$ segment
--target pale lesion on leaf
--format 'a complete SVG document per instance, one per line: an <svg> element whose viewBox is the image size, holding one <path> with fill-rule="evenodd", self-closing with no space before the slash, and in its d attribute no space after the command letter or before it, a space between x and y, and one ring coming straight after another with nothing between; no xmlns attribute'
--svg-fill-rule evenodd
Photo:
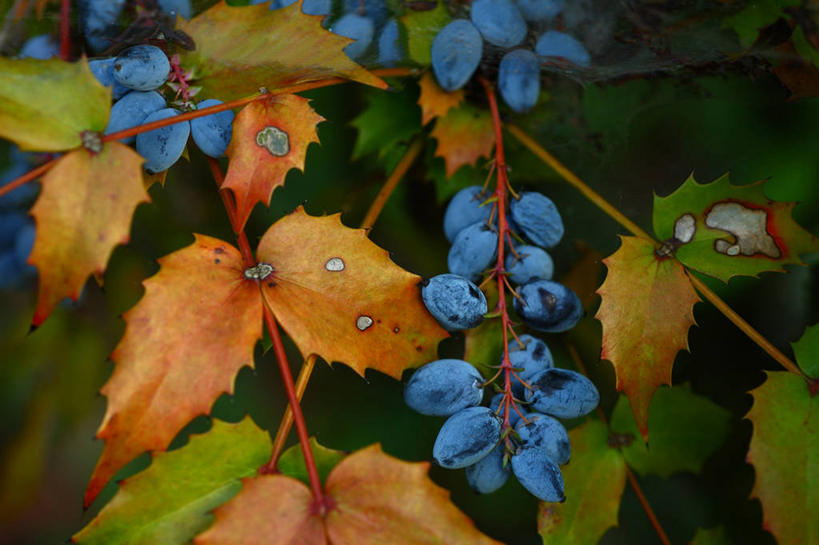
<svg viewBox="0 0 819 545"><path fill-rule="evenodd" d="M748 257L761 254L774 259L781 258L782 252L774 238L767 230L768 211L761 209L753 209L736 202L728 201L714 204L705 216L705 223L707 227L724 231L732 235L735 240L717 239L714 243L714 250L721 254L733 257L742 255Z"/></svg>

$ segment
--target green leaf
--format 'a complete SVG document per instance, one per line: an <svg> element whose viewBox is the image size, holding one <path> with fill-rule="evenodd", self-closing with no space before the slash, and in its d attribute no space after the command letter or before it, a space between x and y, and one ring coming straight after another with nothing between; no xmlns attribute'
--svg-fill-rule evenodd
<svg viewBox="0 0 819 545"><path fill-rule="evenodd" d="M588 420L581 425L571 430L569 434L572 450L572 461L562 468L567 500L563 503L540 502L538 517L538 530L543 539L544 544L553 545L593 544L598 542L607 529L617 525L619 507L626 480L626 467L622 454L608 444L608 432L604 424L597 420Z"/></svg>
<svg viewBox="0 0 819 545"><path fill-rule="evenodd" d="M379 161L387 170L391 170L403 154L407 144L421 129L420 107L416 103L418 91L416 87L409 86L398 92L370 92L368 98L369 103L366 109L352 121L352 125L358 129L358 133L353 152L353 159L357 160L369 154L377 154Z"/></svg>
<svg viewBox="0 0 819 545"><path fill-rule="evenodd" d="M648 446L641 439L628 402L624 396L619 399L611 417L611 428L614 433L633 436L634 440L627 446L622 447L622 451L629 465L641 474L656 474L664 478L681 471L699 472L704 462L725 440L729 427L730 413L706 398L692 393L687 385L657 389L650 406L648 427L652 430Z"/></svg>
<svg viewBox="0 0 819 545"><path fill-rule="evenodd" d="M724 528L720 526L712 529L707 529L699 528L696 533L694 539L689 545L731 545L731 541L726 537Z"/></svg>
<svg viewBox="0 0 819 545"><path fill-rule="evenodd" d="M247 417L237 425L214 420L212 429L207 433L192 437L187 445L177 450L154 454L152 464L144 471L122 482L116 495L89 524L71 540L76 543L86 544L171 545L186 543L209 526L212 520L211 511L237 494L242 486L240 479L254 475L259 467L268 460L271 450L268 434L257 426Z"/></svg>
<svg viewBox="0 0 819 545"><path fill-rule="evenodd" d="M783 265L803 263L799 255L819 251L816 238L797 224L791 216L796 203L769 201L764 192L764 182L740 186L731 185L727 174L709 184L698 184L691 175L675 192L666 197L654 196L653 224L656 235L662 240L677 238L676 257L686 266L727 282L731 277L739 275L754 276L766 271L784 271ZM694 226L693 238L689 238L690 232L685 230L686 226Z"/></svg>
<svg viewBox="0 0 819 545"><path fill-rule="evenodd" d="M432 180L435 186L436 200L439 205L444 203L462 189L474 185L483 185L487 176L487 170L473 165L464 165L457 169L451 176L447 176L445 160L434 155L435 151L434 146L428 146L425 156L426 164L426 178Z"/></svg>
<svg viewBox="0 0 819 545"><path fill-rule="evenodd" d="M429 65L431 61L430 49L433 40L440 30L450 22L451 18L446 6L445 2L439 1L435 9L423 11L411 11L401 19L407 31L408 47L409 59L421 65Z"/></svg>
<svg viewBox="0 0 819 545"><path fill-rule="evenodd" d="M792 344L796 362L807 375L813 378L819 378L819 322L807 328L801 338Z"/></svg>
<svg viewBox="0 0 819 545"><path fill-rule="evenodd" d="M750 2L746 8L731 16L723 19L723 25L734 30L737 34L743 47L750 47L756 40L761 29L771 24L784 15L783 8L800 4L800 0L760 0L758 1Z"/></svg>
<svg viewBox="0 0 819 545"><path fill-rule="evenodd" d="M91 72L85 59L72 63L56 60L44 60L32 59L16 60L0 57L0 137L13 141L23 150L44 151L62 151L78 147L82 144L81 133L86 130L101 132L106 128L111 102L110 90L99 83Z"/></svg>
<svg viewBox="0 0 819 545"><path fill-rule="evenodd" d="M779 545L802 545L819 542L819 432L819 395L811 395L804 379L794 374L782 371L767 373L767 380L752 392L754 403L747 417L754 425L747 459L755 468L755 484L751 495L759 498L763 509L763 526L775 536Z"/></svg>
<svg viewBox="0 0 819 545"><path fill-rule="evenodd" d="M300 480L309 486L310 482L300 444L296 444L283 452L278 461L277 467L281 473L287 476L295 478ZM342 451L327 448L318 443L315 437L309 437L310 445L321 482L324 482L332 469L345 457L346 453Z"/></svg>

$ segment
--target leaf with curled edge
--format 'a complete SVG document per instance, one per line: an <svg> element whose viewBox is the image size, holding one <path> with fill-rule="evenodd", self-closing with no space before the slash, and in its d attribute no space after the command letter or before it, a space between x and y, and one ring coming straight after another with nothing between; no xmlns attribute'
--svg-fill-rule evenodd
<svg viewBox="0 0 819 545"><path fill-rule="evenodd" d="M305 356L316 354L329 362L340 361L362 375L367 367L375 369L398 379L404 369L420 365L436 359L438 342L449 335L427 311L420 297L421 278L398 267L386 252L367 239L366 230L346 228L340 221L340 214L320 217L308 216L301 207L272 225L260 240L256 259L273 266L273 274L261 282L263 294L277 320Z"/></svg>
<svg viewBox="0 0 819 545"><path fill-rule="evenodd" d="M430 135L438 141L435 155L443 158L446 164L447 177L451 177L460 167L467 164L474 165L479 157L489 157L495 144L492 120L488 113L464 102L460 107L449 110L446 116L438 118Z"/></svg>
<svg viewBox="0 0 819 545"><path fill-rule="evenodd" d="M253 349L262 334L262 302L257 282L244 278L244 266L238 250L221 240L198 234L194 243L159 260L160 271L144 282L145 294L136 306L124 314L127 331L110 358L116 363L113 373L101 390L108 399L108 406L97 436L106 442L86 491L85 506L89 505L108 481L130 460L145 451L165 450L179 431L196 416L208 413L215 400L223 393L232 393L235 376L244 365L253 366Z"/></svg>
<svg viewBox="0 0 819 545"><path fill-rule="evenodd" d="M287 173L294 167L303 171L308 145L319 140L315 127L325 119L310 108L308 100L296 95L278 95L269 99L253 102L241 110L234 120L232 138L226 153L230 160L225 179L221 187L231 189L235 197L239 223L243 227L256 203L269 204L273 191L284 184Z"/></svg>
<svg viewBox="0 0 819 545"><path fill-rule="evenodd" d="M303 14L301 0L278 10L270 10L267 3L247 6L231 6L222 1L188 21L179 19L177 26L194 40L197 49L182 54L182 65L189 69L194 69L197 76L194 84L203 87L203 95L226 100L238 98L254 93L262 86L272 90L285 86L338 77L386 89L386 83L348 58L342 50L353 40L330 32L322 27L323 17Z"/></svg>

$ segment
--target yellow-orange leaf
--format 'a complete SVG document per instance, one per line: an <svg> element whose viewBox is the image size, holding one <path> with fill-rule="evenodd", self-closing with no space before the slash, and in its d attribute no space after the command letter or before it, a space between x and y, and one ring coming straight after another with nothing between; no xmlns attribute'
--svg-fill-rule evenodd
<svg viewBox="0 0 819 545"><path fill-rule="evenodd" d="M608 270L606 280L597 292L603 298L596 316L603 324L602 358L613 362L617 376L617 388L625 393L629 399L639 430L647 440L648 434L648 408L655 390L662 384L670 384L673 364L677 352L688 347L687 337L690 326L695 324L692 306L700 300L681 264L673 258L661 258L657 256L653 242L640 238L627 236L621 238L622 245L616 253L604 260Z"/></svg>
<svg viewBox="0 0 819 545"><path fill-rule="evenodd" d="M89 275L102 272L115 246L128 242L132 216L138 203L150 201L142 182L142 158L130 148L118 142L105 143L100 153L93 154L82 148L64 155L42 179L42 191L31 212L36 221L36 238L29 262L37 267L39 279L38 299L33 321L37 326L44 321L59 302L66 297L77 298Z"/></svg>
<svg viewBox="0 0 819 545"><path fill-rule="evenodd" d="M366 368L373 368L398 379L405 368L416 366L436 359L438 342L448 335L429 314L421 301L419 285L421 278L402 269L391 261L387 252L370 241L364 229L351 229L342 225L339 214L313 218L299 208L270 227L261 240L257 252L257 260L274 266L274 273L262 282L262 291L276 318L304 355L316 354L328 361L341 361L363 375Z"/></svg>
<svg viewBox="0 0 819 545"><path fill-rule="evenodd" d="M446 165L446 172L448 177L455 173L457 169L466 164L474 165L479 157L490 157L495 142L491 117L487 112L478 109L468 104L464 104L457 108L450 109L447 115L438 119L430 135L438 141L435 155L444 158Z"/></svg>
<svg viewBox="0 0 819 545"><path fill-rule="evenodd" d="M307 147L312 142L319 142L315 126L324 119L311 108L307 99L294 95L280 95L267 100L254 102L246 106L234 119L232 140L226 152L230 160L223 186L231 189L235 196L239 221L243 226L254 207L259 202L267 205L275 188L284 184L286 173L293 168L303 170Z"/></svg>
<svg viewBox="0 0 819 545"><path fill-rule="evenodd" d="M440 87L431 72L427 71L419 80L420 92L418 103L422 110L422 124L425 125L437 117L442 117L446 115L450 109L457 107L463 100L465 92L461 89L451 92L447 92Z"/></svg>
<svg viewBox="0 0 819 545"><path fill-rule="evenodd" d="M159 260L160 272L144 282L146 292L138 304L124 315L127 331L110 358L116 363L113 374L101 391L108 399L107 410L97 436L106 442L85 495L85 505L90 504L102 488L122 466L144 451L164 450L181 428L196 416L207 413L219 395L232 392L234 379L241 367L253 364L253 346L261 338L262 316L262 301L256 282L244 278L242 261L238 250L223 241L198 234L194 243Z"/></svg>

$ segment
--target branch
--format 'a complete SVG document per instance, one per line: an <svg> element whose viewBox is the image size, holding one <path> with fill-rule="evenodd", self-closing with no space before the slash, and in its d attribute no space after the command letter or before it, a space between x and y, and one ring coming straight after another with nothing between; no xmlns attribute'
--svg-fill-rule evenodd
<svg viewBox="0 0 819 545"><path fill-rule="evenodd" d="M60 23L60 58L64 61L69 61L71 57L71 46L70 23L70 0L62 0L61 4Z"/></svg>

